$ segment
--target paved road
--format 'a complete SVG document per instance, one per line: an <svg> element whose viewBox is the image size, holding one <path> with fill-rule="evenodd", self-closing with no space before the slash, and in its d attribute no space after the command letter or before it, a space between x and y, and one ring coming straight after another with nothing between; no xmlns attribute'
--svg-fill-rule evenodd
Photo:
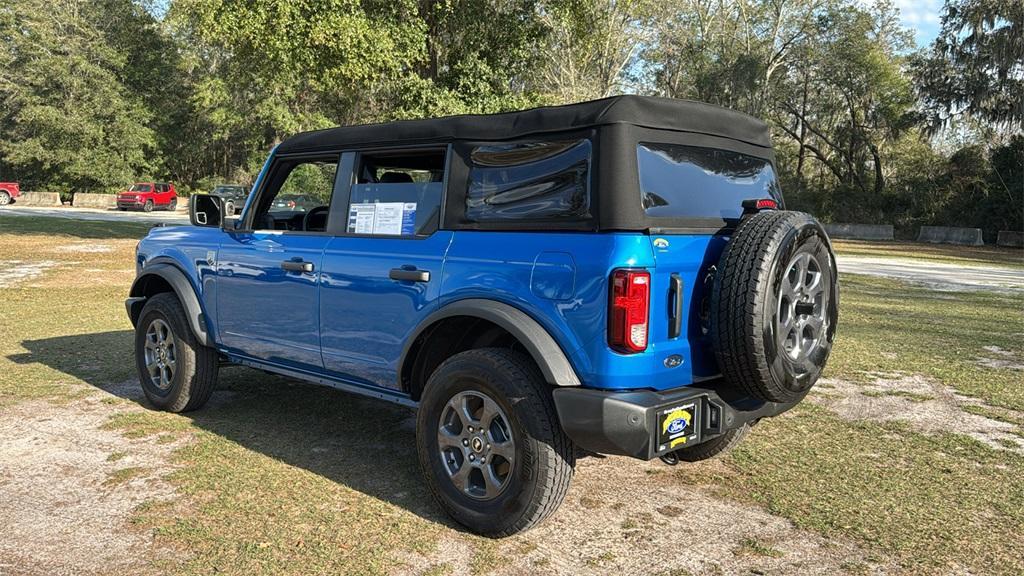
<svg viewBox="0 0 1024 576"><path fill-rule="evenodd" d="M861 274L886 277L921 284L940 290L990 290L1015 293L1024 292L1024 269L993 266L994 265L966 265L900 258L883 258L839 255L836 260L841 274Z"/></svg>
<svg viewBox="0 0 1024 576"><path fill-rule="evenodd" d="M29 207L5 206L0 208L0 217L7 216L46 216L80 220L119 221L188 224L188 211L180 210L176 212L156 211L150 213L129 211L123 212L115 210L87 208Z"/></svg>

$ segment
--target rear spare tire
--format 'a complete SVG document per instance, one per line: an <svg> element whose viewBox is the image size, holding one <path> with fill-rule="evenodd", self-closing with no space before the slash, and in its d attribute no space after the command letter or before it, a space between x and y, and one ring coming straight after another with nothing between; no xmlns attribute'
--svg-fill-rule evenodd
<svg viewBox="0 0 1024 576"><path fill-rule="evenodd" d="M734 233L720 259L711 296L710 334L719 367L728 383L751 396L766 401L793 403L802 398L818 379L830 353L836 330L838 305L838 285L835 258L826 231L812 216L800 212L765 211L745 219Z"/></svg>

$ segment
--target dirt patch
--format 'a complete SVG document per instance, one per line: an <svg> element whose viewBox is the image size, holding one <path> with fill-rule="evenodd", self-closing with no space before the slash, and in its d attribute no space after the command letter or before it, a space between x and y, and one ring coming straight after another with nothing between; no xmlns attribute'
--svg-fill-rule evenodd
<svg viewBox="0 0 1024 576"><path fill-rule="evenodd" d="M1024 362L1018 360L1014 352L993 345L982 347L990 356L977 357L976 362L978 365L989 368L1016 370L1024 370Z"/></svg>
<svg viewBox="0 0 1024 576"><path fill-rule="evenodd" d="M73 244L62 246L57 250L65 252L88 253L108 253L114 251L114 247L108 244L88 243L74 243Z"/></svg>
<svg viewBox="0 0 1024 576"><path fill-rule="evenodd" d="M0 287L6 287L22 281L33 279L39 276L49 269L55 267L57 263L49 260L32 262L17 260L10 260L8 261L0 261Z"/></svg>
<svg viewBox="0 0 1024 576"><path fill-rule="evenodd" d="M0 413L0 522L5 537L0 538L0 574L144 574L150 572L149 563L155 559L172 557L169 551L154 547L152 535L131 527L129 520L135 508L145 502L170 498L175 490L161 478L173 470L166 458L180 443L159 443L154 439L128 440L116 431L106 431L101 428L112 413L142 409L125 403L112 404L112 395L91 393L83 399L62 406L40 401L25 402Z"/></svg>
<svg viewBox="0 0 1024 576"><path fill-rule="evenodd" d="M925 376L896 373L871 374L871 382L864 384L835 379L822 379L821 383L829 386L823 389L816 387L809 399L830 409L841 417L850 420L867 420L879 422L905 422L914 429L928 434L947 433L965 434L993 448L1024 454L1024 438L1014 433L1018 426L968 411L970 407L1007 412L988 405L976 399L958 394L955 390ZM1024 414L1014 412L1013 416L1024 418Z"/></svg>
<svg viewBox="0 0 1024 576"><path fill-rule="evenodd" d="M828 539L793 526L789 521L772 515L762 509L714 497L699 487L680 486L660 463L613 457L601 459L588 457L580 462L567 499L555 515L542 525L523 534L497 542L484 541L496 575L651 574L744 574L775 573L798 574L837 574L854 565L868 574L885 572L884 568L870 560L867 552L853 544L837 539ZM453 535L444 538L433 554L402 558L408 565L401 574L417 574L446 563L453 574L469 573L466 567L480 561L480 549L463 544L469 537Z"/></svg>

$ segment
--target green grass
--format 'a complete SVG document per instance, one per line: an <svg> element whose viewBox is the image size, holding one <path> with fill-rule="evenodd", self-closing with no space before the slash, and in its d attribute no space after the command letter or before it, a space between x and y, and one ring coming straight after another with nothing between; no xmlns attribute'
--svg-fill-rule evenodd
<svg viewBox="0 0 1024 576"><path fill-rule="evenodd" d="M456 532L432 501L419 476L409 410L233 367L222 372L222 384L209 409L182 415L128 410L133 401L115 397L103 405L114 415L103 427L149 442L182 442L173 452L175 500L146 503L138 508L132 523L155 534L158 545L189 551L178 560L155 560L155 569L168 574L381 574L396 570L410 553L433 553L441 537L458 537L473 551L470 563L475 574L497 571L536 548L518 548ZM852 539L877 559L893 559L910 573L1024 573L1024 458L1009 451L990 448L955 432L929 436L902 425L846 420L807 401L786 416L764 422L723 462L650 469L645 481L685 490L696 484L720 496L753 504L829 538ZM55 260L59 265L38 278L5 288L5 304L0 309L0 407L32 399L67 402L97 389L112 391L135 378L131 331L122 303L133 274L132 247L149 225L13 217L0 219L0 241L11 248L5 260ZM1019 371L980 367L975 358L986 356L985 346L998 346L1024 360L1024 297L981 293L941 293L877 278L843 276L839 335L825 376L867 383L877 371L924 375L985 403L963 411L1011 422L1024 435L1024 392ZM61 253L62 244L83 239L111 245L115 251L103 254ZM737 553L772 558L781 552L770 543L749 538L737 543ZM109 486L124 483L144 472L129 466L110 475ZM593 556L579 561L604 569L623 558ZM934 260L960 257L940 246L919 256ZM621 528L647 527L651 519L630 514ZM578 503L593 510L610 505L583 493ZM426 573L455 573L452 564L434 561ZM850 564L849 573L870 572L871 565ZM925 401L923 395L889 391L913 401ZM108 458L113 463L128 455L117 451ZM986 255L983 262L1002 261L1002 256ZM541 555L538 568L551 560ZM104 273L88 277L86 269Z"/></svg>
<svg viewBox="0 0 1024 576"><path fill-rule="evenodd" d="M31 235L45 235L53 237L68 237L84 239L140 239L155 225L150 223L86 220L78 220L56 217L16 216L0 216L0 234L9 234L18 236Z"/></svg>
<svg viewBox="0 0 1024 576"><path fill-rule="evenodd" d="M846 240L834 240L833 245L837 253L841 255L876 257L910 258L918 260L974 266L994 265L1006 267L1024 268L1024 249L989 246L961 246L907 242L885 242Z"/></svg>
<svg viewBox="0 0 1024 576"><path fill-rule="evenodd" d="M867 413L864 421L847 421L807 401L786 416L762 422L728 459L728 467L706 464L683 468L673 473L674 481L707 486L719 495L758 504L802 527L830 536L846 537L897 560L907 572L927 574L950 571L952 566L964 566L978 573L1017 574L1024 572L1024 460L1014 452L993 449L956 432L958 423L950 421L949 434L929 437L902 425L871 422ZM826 376L856 381L871 381L870 372L899 372L924 375L991 405L964 410L1023 426L1024 393L1020 371L979 367L975 358L985 355L984 346L995 345L1024 358L1024 297L978 293L939 293L875 277L843 276L838 336ZM923 395L893 391L878 393L910 396L911 401L925 401Z"/></svg>
<svg viewBox="0 0 1024 576"><path fill-rule="evenodd" d="M869 382L869 372L899 372L928 375L964 394L977 397L986 403L1024 412L1024 392L1020 371L978 366L977 358L989 355L984 346L998 346L1024 359L1024 293L1010 296L985 292L938 292L877 277L846 275L841 280L839 328L835 345L825 375Z"/></svg>

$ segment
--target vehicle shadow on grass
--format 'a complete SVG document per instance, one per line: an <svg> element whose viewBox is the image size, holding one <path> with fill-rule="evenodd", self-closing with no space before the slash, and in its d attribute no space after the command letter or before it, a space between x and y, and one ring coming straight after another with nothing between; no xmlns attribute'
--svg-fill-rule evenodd
<svg viewBox="0 0 1024 576"><path fill-rule="evenodd" d="M434 503L421 477L417 461L414 412L407 408L346 393L325 387L307 384L243 367L228 367L221 370L219 384L210 401L203 409L183 414L198 428L290 465L302 468L357 491L408 510L426 520L459 529ZM99 389L151 409L136 380L131 344L134 332L126 330L24 341L20 344L29 352L11 355L7 358L18 364L36 363L45 365L83 381ZM66 353L70 350L90 350L89 361ZM125 366L131 369L126 377Z"/></svg>

